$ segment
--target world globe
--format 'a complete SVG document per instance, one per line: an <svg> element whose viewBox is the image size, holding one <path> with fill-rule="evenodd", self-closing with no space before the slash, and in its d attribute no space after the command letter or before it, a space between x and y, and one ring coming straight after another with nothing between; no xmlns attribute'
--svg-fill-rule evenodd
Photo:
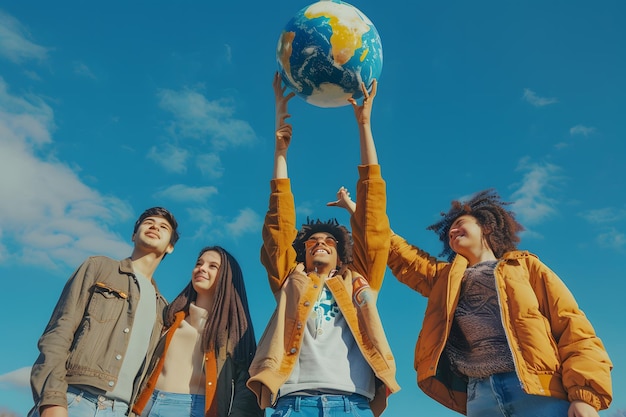
<svg viewBox="0 0 626 417"><path fill-rule="evenodd" d="M369 90L374 79L378 79L382 71L383 57L381 39L372 22L354 6L339 0L322 0L303 8L286 24L279 38L277 49L277 60L279 72L285 85L310 104L320 107L339 107L349 104L348 99L352 97L357 100L363 96L361 82Z"/></svg>

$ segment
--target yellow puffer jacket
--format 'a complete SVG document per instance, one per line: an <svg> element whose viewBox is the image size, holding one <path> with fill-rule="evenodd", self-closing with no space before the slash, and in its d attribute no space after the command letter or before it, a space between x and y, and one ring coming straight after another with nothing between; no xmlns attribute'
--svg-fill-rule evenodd
<svg viewBox="0 0 626 417"><path fill-rule="evenodd" d="M600 339L596 336L592 325L578 306L573 296L560 278L534 255L524 251L513 251L505 254L499 261L495 270L496 285L504 328L514 359L516 371L524 390L530 394L549 396L573 401L581 400L599 409L607 409L612 399L611 376L612 364ZM414 366L417 372L417 383L424 392L445 406L466 415L467 383L451 371L444 351L460 293L462 279L469 262L460 255L451 263L439 261L397 235L392 235L388 265L398 280L428 298L423 325L416 345Z"/></svg>

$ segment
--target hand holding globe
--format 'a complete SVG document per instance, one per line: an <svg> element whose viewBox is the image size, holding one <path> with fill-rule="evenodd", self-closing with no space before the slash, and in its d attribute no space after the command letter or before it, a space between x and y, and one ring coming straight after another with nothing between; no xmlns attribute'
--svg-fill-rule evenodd
<svg viewBox="0 0 626 417"><path fill-rule="evenodd" d="M348 98L358 99L363 97L362 82L369 90L373 80L379 78L382 68L382 47L380 37L372 22L354 6L339 0L321 0L302 9L288 22L280 36L277 48L277 60L280 74L284 83L299 96L311 104L321 107L336 107L349 105Z"/></svg>

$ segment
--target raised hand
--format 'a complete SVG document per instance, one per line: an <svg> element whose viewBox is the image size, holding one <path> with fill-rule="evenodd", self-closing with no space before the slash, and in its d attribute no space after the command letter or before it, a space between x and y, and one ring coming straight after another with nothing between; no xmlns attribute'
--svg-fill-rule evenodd
<svg viewBox="0 0 626 417"><path fill-rule="evenodd" d="M366 87L364 83L361 83L361 88L364 97L361 105L360 106L354 98L349 98L348 100L352 105L358 125L371 124L371 118L372 104L377 92L377 81L375 78L372 82L371 92L368 92Z"/></svg>
<svg viewBox="0 0 626 417"><path fill-rule="evenodd" d="M292 128L291 124L287 123L286 119L292 116L288 112L288 101L296 95L293 91L286 95L285 94L287 87L282 85L282 79L277 71L274 76L273 85L275 96L276 128L276 151L285 151L289 147L292 136Z"/></svg>
<svg viewBox="0 0 626 417"><path fill-rule="evenodd" d="M282 85L282 81L278 72L276 72L273 81L273 85L275 96L276 130L275 134L276 138L274 158L274 169L273 178L288 178L287 159L287 151L290 145L292 134L292 125L286 122L286 119L290 117L287 110L288 101L296 94L294 92L284 95L287 87Z"/></svg>
<svg viewBox="0 0 626 417"><path fill-rule="evenodd" d="M351 215L355 212L356 208L356 203L351 199L349 191L345 187L341 186L337 192L337 201L328 202L326 206L338 207L346 209Z"/></svg>

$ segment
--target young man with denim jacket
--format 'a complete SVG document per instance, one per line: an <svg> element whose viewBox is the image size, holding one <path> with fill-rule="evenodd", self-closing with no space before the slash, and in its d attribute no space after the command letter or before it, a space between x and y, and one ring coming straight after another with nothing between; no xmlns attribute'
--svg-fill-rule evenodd
<svg viewBox="0 0 626 417"><path fill-rule="evenodd" d="M38 343L40 354L32 368L31 385L35 406L28 415L32 417L86 417L101 413L121 417L127 414L145 372L145 365L149 360L159 339L163 324L162 313L167 303L159 292L153 279L153 274L164 257L173 251L178 236L176 219L167 209L155 207L143 212L135 224L132 239L134 246L131 257L118 261L102 256L90 257L75 271L66 284L45 330Z"/></svg>

